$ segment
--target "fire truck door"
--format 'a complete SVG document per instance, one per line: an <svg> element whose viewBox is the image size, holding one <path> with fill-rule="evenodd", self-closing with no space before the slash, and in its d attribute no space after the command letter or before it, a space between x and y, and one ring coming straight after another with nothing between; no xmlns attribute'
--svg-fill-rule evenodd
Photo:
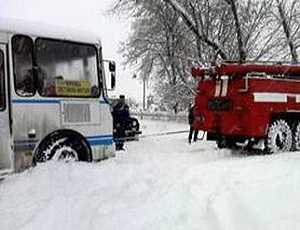
<svg viewBox="0 0 300 230"><path fill-rule="evenodd" d="M5 172L11 171L13 169L13 165L11 143L11 134L9 114L8 91L8 83L7 64L6 45L0 43L0 176Z"/></svg>

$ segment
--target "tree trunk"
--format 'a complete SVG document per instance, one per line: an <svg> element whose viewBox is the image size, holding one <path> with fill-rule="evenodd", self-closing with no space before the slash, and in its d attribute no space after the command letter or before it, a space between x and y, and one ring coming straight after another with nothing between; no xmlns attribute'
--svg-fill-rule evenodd
<svg viewBox="0 0 300 230"><path fill-rule="evenodd" d="M298 57L294 43L291 37L291 30L288 24L286 15L282 5L282 1L278 0L277 1L277 5L281 21L284 31L287 41L290 51L292 59L292 63L296 64L297 62L298 64Z"/></svg>
<svg viewBox="0 0 300 230"><path fill-rule="evenodd" d="M235 0L224 0L230 5L232 13L234 18L236 30L237 35L237 39L239 52L239 61L240 63L244 63L246 59L246 52L245 52L243 40L242 35L241 27L240 23L236 6L236 4Z"/></svg>
<svg viewBox="0 0 300 230"><path fill-rule="evenodd" d="M226 54L222 48L216 43L205 36L203 36L197 28L196 24L190 16L184 9L183 7L176 2L176 0L163 0L171 5L175 11L179 13L187 26L196 36L197 38L205 43L209 46L213 48L220 56L223 60L228 60L228 58Z"/></svg>

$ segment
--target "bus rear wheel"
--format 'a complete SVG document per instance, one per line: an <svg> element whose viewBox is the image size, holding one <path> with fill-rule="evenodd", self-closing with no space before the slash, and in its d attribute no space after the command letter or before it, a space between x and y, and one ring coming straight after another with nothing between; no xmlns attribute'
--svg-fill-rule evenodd
<svg viewBox="0 0 300 230"><path fill-rule="evenodd" d="M35 152L33 160L35 164L45 162L50 160L70 162L71 161L90 161L92 160L90 148L84 139L79 135L75 133L70 132L66 133L54 132L56 133L51 134L41 142L36 152Z"/></svg>

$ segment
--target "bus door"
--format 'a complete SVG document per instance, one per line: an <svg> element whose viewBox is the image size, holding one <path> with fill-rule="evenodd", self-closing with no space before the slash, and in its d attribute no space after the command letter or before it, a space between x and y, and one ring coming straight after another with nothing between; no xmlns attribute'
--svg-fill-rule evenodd
<svg viewBox="0 0 300 230"><path fill-rule="evenodd" d="M8 90L8 86L7 61L6 46L0 43L0 176L5 172L7 172L13 169L12 159L11 138L11 131L9 115Z"/></svg>

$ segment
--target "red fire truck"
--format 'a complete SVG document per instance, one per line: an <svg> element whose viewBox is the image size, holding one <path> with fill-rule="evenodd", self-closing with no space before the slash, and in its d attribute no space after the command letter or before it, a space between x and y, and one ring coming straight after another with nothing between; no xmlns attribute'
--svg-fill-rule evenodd
<svg viewBox="0 0 300 230"><path fill-rule="evenodd" d="M300 150L300 65L268 64L240 64L228 63L206 68L196 67L192 68L192 76L199 78L197 95L195 99L195 108L194 112L195 118L194 125L195 129L206 131L208 140L215 140L219 148L233 148L237 146L242 146L253 149L259 149L269 154L294 150Z"/></svg>

